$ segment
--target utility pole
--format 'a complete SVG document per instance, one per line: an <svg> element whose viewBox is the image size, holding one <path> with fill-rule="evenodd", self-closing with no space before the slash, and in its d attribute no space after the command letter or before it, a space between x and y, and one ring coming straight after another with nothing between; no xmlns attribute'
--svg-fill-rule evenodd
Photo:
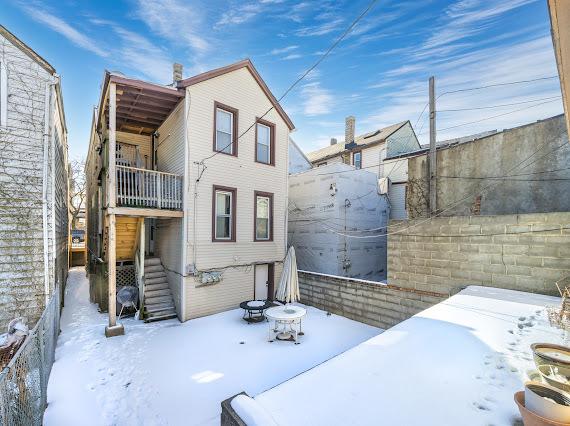
<svg viewBox="0 0 570 426"><path fill-rule="evenodd" d="M429 80L429 109L430 131L429 167L428 169L429 177L429 208L430 216L437 214L437 172L436 129L435 91L435 77L431 76Z"/></svg>

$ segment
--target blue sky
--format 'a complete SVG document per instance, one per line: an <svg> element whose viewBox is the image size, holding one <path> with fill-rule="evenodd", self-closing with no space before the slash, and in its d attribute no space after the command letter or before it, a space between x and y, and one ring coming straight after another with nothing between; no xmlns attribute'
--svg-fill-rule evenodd
<svg viewBox="0 0 570 426"><path fill-rule="evenodd" d="M172 62L183 62L185 77L249 57L277 97L314 61L368 4L368 0L308 1L272 0L221 1L187 0L2 0L0 22L50 62L62 77L71 158L76 158L86 154L92 110L98 99L103 72L107 69L161 83L170 83ZM329 58L285 99L283 104L298 129L292 136L305 151L327 146L330 137L344 138L344 116L355 115L358 134L408 119L416 128L422 143L427 142L427 113L417 120L427 100L428 77L435 74L438 93L489 84L553 76L557 74L549 28L546 0L381 0ZM562 113L558 78L534 82L444 95L438 101L438 109L462 109L486 106L501 107L479 110L439 112L438 129L438 139L447 139L486 130L510 127ZM467 126L463 123L484 120ZM527 101L518 105L500 106ZM510 113L491 119L485 118Z"/></svg>

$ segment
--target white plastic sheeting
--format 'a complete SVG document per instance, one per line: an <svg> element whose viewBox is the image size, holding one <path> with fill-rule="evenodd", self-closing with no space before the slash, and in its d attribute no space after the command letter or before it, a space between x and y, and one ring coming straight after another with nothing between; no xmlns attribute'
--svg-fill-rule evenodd
<svg viewBox="0 0 570 426"><path fill-rule="evenodd" d="M295 247L299 269L339 276L375 281L383 281L386 277L386 230L389 214L389 205L387 197L379 194L376 174L365 170L357 170L353 167L345 164L331 164L289 177L289 204L288 243Z"/></svg>
<svg viewBox="0 0 570 426"><path fill-rule="evenodd" d="M276 295L277 300L288 303L294 303L300 299L300 292L299 287L297 266L295 250L293 246L291 246L288 251L287 255L285 259L283 269L277 290Z"/></svg>

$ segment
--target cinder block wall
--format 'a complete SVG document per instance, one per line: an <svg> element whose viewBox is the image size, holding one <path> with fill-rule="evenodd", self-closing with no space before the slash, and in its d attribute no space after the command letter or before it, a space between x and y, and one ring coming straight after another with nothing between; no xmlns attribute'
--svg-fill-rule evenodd
<svg viewBox="0 0 570 426"><path fill-rule="evenodd" d="M309 272L299 272L299 280L302 303L361 322L384 329L388 328L445 299L447 295L438 293L407 288L399 288L395 286L342 277L338 277Z"/></svg>
<svg viewBox="0 0 570 426"><path fill-rule="evenodd" d="M555 282L570 274L570 212L527 214L516 215L451 217L390 222L388 241L388 283L396 286L449 294L453 294L468 285L481 285L554 295L558 295Z"/></svg>

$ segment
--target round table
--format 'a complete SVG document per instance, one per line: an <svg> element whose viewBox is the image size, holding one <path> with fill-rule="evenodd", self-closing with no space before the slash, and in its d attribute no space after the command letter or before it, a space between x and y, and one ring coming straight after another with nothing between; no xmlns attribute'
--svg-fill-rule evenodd
<svg viewBox="0 0 570 426"><path fill-rule="evenodd" d="M249 323L260 322L265 319L264 315L264 311L269 308L276 305L272 302L267 300L251 300L240 303L240 308L244 310L243 319Z"/></svg>
<svg viewBox="0 0 570 426"><path fill-rule="evenodd" d="M265 311L266 318L270 321L269 325L268 340L269 342L273 342L275 338L278 340L286 340L293 341L298 344L298 336L303 334L301 327L302 318L306 315L306 309L302 307L293 305L285 305L270 308ZM273 326L271 323L273 320Z"/></svg>

